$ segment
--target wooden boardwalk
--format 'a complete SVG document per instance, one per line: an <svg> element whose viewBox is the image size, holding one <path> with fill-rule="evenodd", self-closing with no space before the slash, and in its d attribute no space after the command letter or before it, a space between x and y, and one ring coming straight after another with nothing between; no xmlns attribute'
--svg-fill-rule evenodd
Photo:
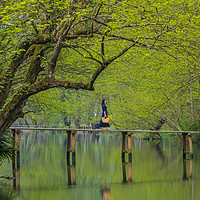
<svg viewBox="0 0 200 200"><path fill-rule="evenodd" d="M68 139L67 142L67 156L70 157L70 152L72 152L72 162L74 157L75 159L75 136L77 132L81 133L86 131L93 132L104 132L121 133L122 137L122 161L126 160L125 159L125 153L127 153L130 161L132 160L132 142L131 137L133 134L150 133L163 133L174 134L178 134L182 135L182 140L183 156L184 160L186 158L186 154L190 154L190 159L193 159L192 137L192 135L196 134L200 134L200 131L169 131L139 130L111 130L91 129L77 129L57 128L44 128L40 127L36 128L32 127L11 127L9 128L13 131L13 135L17 134L16 139L18 144L19 142L19 132L23 130L34 130L55 131L65 131L67 134ZM187 145L186 137L188 137L189 145L189 151L186 151L186 143ZM126 149L126 137L128 137L128 149Z"/></svg>
<svg viewBox="0 0 200 200"><path fill-rule="evenodd" d="M162 133L175 134L179 134L182 140L183 159L184 173L186 178L186 160L190 160L190 177L192 177L192 173L191 169L193 156L192 139L192 135L196 134L200 134L200 131L164 131L142 130L112 130L90 129L78 129L56 128L45 128L37 127L39 128L29 127L10 127L13 133L13 156L12 160L13 176L14 177L13 182L13 188L20 188L20 132L23 131L37 130L50 131L62 131L66 132L67 136L67 161L68 171L69 183L71 183L71 167L72 169L73 185L76 182L75 177L76 153L75 155L75 137L76 133L83 133L87 131L90 132L102 132L121 133L122 137L122 150L121 154L123 171L123 182L126 182L126 169L125 165L128 164L129 170L128 180L132 182L132 171L131 173L132 165L132 141L131 136L144 133ZM125 154L128 154L128 162L125 162ZM72 155L72 165L70 165L70 152ZM190 159L187 159L186 158L186 154L190 154ZM186 151L186 145L189 144L188 151ZM187 144L187 137L189 138ZM126 150L126 146L128 147ZM127 145L126 143L127 140Z"/></svg>

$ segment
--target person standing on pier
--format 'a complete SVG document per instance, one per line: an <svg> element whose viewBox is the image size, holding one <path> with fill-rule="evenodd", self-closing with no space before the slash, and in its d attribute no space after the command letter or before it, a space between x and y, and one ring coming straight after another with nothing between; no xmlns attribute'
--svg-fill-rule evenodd
<svg viewBox="0 0 200 200"><path fill-rule="evenodd" d="M107 118L108 116L107 108L106 103L106 99L103 99L101 105L102 103L102 109L103 113L102 111L102 117ZM102 118L99 123L98 127L101 127L101 130L111 130L107 127L110 127L110 124L108 123L103 123L102 120Z"/></svg>

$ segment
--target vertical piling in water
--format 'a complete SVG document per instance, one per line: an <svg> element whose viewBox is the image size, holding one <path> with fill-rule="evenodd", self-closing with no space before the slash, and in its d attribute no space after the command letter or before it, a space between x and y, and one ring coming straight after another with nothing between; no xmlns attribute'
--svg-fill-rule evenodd
<svg viewBox="0 0 200 200"><path fill-rule="evenodd" d="M75 147L75 137L76 131L73 131L69 130L65 132L67 132L67 162L70 166L70 152L72 152L72 164L74 165L76 164L76 160Z"/></svg>
<svg viewBox="0 0 200 200"><path fill-rule="evenodd" d="M186 159L186 133L183 133L182 135L182 139L183 153L183 159Z"/></svg>
<svg viewBox="0 0 200 200"><path fill-rule="evenodd" d="M132 146L131 135L132 134L128 133L128 152L129 162L132 162Z"/></svg>
<svg viewBox="0 0 200 200"><path fill-rule="evenodd" d="M70 165L70 151L71 137L71 131L66 131L67 135L67 164Z"/></svg>
<svg viewBox="0 0 200 200"><path fill-rule="evenodd" d="M72 153L72 165L75 165L76 164L76 160L75 147L75 136L76 132L74 131L72 131L72 151L71 149Z"/></svg>
<svg viewBox="0 0 200 200"><path fill-rule="evenodd" d="M122 162L125 162L125 144L127 132L122 132Z"/></svg>
<svg viewBox="0 0 200 200"><path fill-rule="evenodd" d="M190 154L190 159L193 159L193 154L192 141L192 137L190 133L182 133L183 139L182 137L182 141L183 145L182 143L183 147L183 159L186 159L186 154ZM190 137L189 138L189 149L191 150L187 151L186 150L186 136Z"/></svg>
<svg viewBox="0 0 200 200"><path fill-rule="evenodd" d="M16 145L17 159L17 188L20 188L20 132L21 131L17 130L16 139Z"/></svg>
<svg viewBox="0 0 200 200"><path fill-rule="evenodd" d="M190 152L190 159L193 159L193 154L192 141L192 137L190 133L188 134L189 138L189 142Z"/></svg>
<svg viewBox="0 0 200 200"><path fill-rule="evenodd" d="M14 129L11 131L13 132L12 141L12 149L13 147L12 152L12 163L13 177L13 188L16 188L16 175L15 160L15 147L16 149L15 144L16 146L15 141L16 130Z"/></svg>

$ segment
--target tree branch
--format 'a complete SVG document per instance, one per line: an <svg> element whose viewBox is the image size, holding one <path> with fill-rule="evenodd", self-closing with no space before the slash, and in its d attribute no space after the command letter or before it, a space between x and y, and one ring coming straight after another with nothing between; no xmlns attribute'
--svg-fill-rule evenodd
<svg viewBox="0 0 200 200"><path fill-rule="evenodd" d="M74 89L78 90L79 89L90 90L94 90L94 88L93 87L89 87L89 83L79 82L74 82L66 80L58 80L53 77L49 78L51 77L46 76L43 80L34 84L33 84L28 88L27 95L30 96L45 90L52 88L58 87L62 87L66 89Z"/></svg>

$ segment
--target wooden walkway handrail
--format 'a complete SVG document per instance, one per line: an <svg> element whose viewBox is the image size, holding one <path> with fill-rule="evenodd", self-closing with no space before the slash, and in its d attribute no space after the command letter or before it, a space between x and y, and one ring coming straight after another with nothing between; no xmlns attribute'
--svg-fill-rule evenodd
<svg viewBox="0 0 200 200"><path fill-rule="evenodd" d="M200 134L200 131L163 131L155 130L157 131L153 130L109 130L93 129L75 129L59 128L44 128L28 127L9 127L9 129L14 130L41 130L58 131L74 131L78 132L85 131L104 132L106 131L109 132L119 132L123 133L121 132L138 133L180 133L184 134L185 133L196 134Z"/></svg>

